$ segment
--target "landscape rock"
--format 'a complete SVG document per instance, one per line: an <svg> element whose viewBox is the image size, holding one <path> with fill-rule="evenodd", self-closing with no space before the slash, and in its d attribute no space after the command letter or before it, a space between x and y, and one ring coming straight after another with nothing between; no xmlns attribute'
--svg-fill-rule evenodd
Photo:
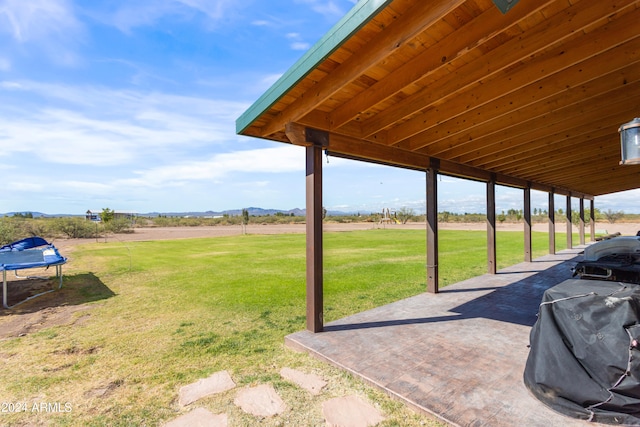
<svg viewBox="0 0 640 427"><path fill-rule="evenodd" d="M197 408L165 424L164 427L228 427L228 417L226 413L216 415L204 408Z"/></svg>
<svg viewBox="0 0 640 427"><path fill-rule="evenodd" d="M246 388L238 392L234 402L238 406L245 412L258 417L270 417L281 413L288 409L286 405L271 385L264 384L253 387Z"/></svg>
<svg viewBox="0 0 640 427"><path fill-rule="evenodd" d="M327 384L327 382L317 375L313 374L307 374L294 369L285 367L281 369L280 374L283 378L292 382L305 389L314 395L318 395Z"/></svg>
<svg viewBox="0 0 640 427"><path fill-rule="evenodd" d="M322 410L327 426L334 427L365 427L374 426L383 421L384 417L375 407L356 396L347 396L328 400L322 404Z"/></svg>
<svg viewBox="0 0 640 427"><path fill-rule="evenodd" d="M234 388L236 385L227 371L220 371L205 379L201 379L194 383L181 387L179 391L179 404L184 407L198 400L207 396L223 392Z"/></svg>

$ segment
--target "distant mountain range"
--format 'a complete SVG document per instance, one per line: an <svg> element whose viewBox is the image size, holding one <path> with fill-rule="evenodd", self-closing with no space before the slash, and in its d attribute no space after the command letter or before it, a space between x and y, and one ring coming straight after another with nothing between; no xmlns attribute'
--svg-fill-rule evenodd
<svg viewBox="0 0 640 427"><path fill-rule="evenodd" d="M150 217L164 216L171 217L214 217L227 215L232 216L238 216L242 214L242 209L231 209L233 210L215 211L208 211L200 212L196 211L176 212L161 212L135 213L139 216ZM305 216L307 210L297 208L288 210L270 209L265 209L257 207L250 207L246 208L251 216L263 216L279 214L298 216ZM26 211L20 212L8 212L0 215L11 217L15 215L24 215L31 214L33 218L48 217L57 217L84 216L84 214L49 214L40 212ZM350 215L355 214L352 212L328 211L327 215L333 216L346 215ZM365 214L369 212L360 212Z"/></svg>
<svg viewBox="0 0 640 427"><path fill-rule="evenodd" d="M187 216L200 217L208 217L228 215L231 216L238 216L242 214L242 209L231 209L233 210L217 211L193 212L163 212L139 213L138 216L176 216L183 217ZM267 209L256 207L248 207L247 210L250 216L263 216L279 214L290 215L293 213L294 216L305 216L306 210L298 208L289 210Z"/></svg>

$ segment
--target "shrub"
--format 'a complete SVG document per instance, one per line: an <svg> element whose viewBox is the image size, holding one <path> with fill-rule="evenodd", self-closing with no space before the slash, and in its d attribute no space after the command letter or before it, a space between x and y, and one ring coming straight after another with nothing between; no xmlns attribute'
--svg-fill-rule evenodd
<svg viewBox="0 0 640 427"><path fill-rule="evenodd" d="M132 225L132 220L125 218L115 218L110 221L105 223L104 224L104 229L106 232L117 233L129 233L133 232Z"/></svg>
<svg viewBox="0 0 640 427"><path fill-rule="evenodd" d="M19 222L15 220L8 218L0 218L0 244L4 245L20 239L20 238L27 237L22 235L23 232L19 226Z"/></svg>
<svg viewBox="0 0 640 427"><path fill-rule="evenodd" d="M92 221L88 221L83 218L64 217L62 218L56 218L53 220L54 224L54 229L61 234L69 238L87 238L98 237L101 233L103 228L101 224Z"/></svg>

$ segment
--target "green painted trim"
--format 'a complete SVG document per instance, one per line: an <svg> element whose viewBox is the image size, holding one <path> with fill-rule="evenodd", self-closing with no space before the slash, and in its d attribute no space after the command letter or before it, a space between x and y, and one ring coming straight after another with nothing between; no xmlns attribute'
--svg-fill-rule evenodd
<svg viewBox="0 0 640 427"><path fill-rule="evenodd" d="M285 73L250 107L236 120L236 134L242 134L251 124L289 91L293 87L360 29L372 19L393 0L360 0L331 30L308 51Z"/></svg>

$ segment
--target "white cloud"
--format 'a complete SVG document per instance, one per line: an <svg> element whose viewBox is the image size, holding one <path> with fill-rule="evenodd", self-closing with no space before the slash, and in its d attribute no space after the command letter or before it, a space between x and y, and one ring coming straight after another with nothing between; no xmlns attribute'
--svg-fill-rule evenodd
<svg viewBox="0 0 640 427"><path fill-rule="evenodd" d="M640 213L640 189L626 191L602 196L595 197L595 207L602 211L612 210L613 211L623 211L627 213Z"/></svg>
<svg viewBox="0 0 640 427"><path fill-rule="evenodd" d="M175 153L213 144L238 140L234 128L235 119L248 106L243 103L185 96L112 90L98 87L78 87L42 84L30 82L3 82L0 87L8 98L17 88L22 102L33 99L20 109L11 106L11 102L0 106L0 147L3 154L23 152L56 163L70 164L111 165L135 162L140 163L155 158L174 159ZM42 98L48 100L49 108L39 107Z"/></svg>
<svg viewBox="0 0 640 427"><path fill-rule="evenodd" d="M223 18L227 18L233 9L243 5L230 0L138 0L134 2L122 2L117 9L106 11L95 15L95 18L109 25L112 25L128 35L135 27L151 26L161 19L167 16L177 17L186 20L192 20L194 15L200 13L206 17L206 21L209 25L219 23Z"/></svg>
<svg viewBox="0 0 640 427"><path fill-rule="evenodd" d="M8 189L9 187L12 191L21 192L39 192L45 190L45 184L31 183L20 181L10 181L5 184Z"/></svg>
<svg viewBox="0 0 640 427"><path fill-rule="evenodd" d="M330 18L341 17L345 15L346 11L342 8L336 4L336 2L332 0L327 1L319 0L297 0L298 2L309 5L313 11L322 15L326 16ZM352 3L354 2L350 0Z"/></svg>
<svg viewBox="0 0 640 427"><path fill-rule="evenodd" d="M235 3L234 1L226 0L176 0L181 3L197 10L205 14L210 18L216 21L224 17L227 10L231 8Z"/></svg>
<svg viewBox="0 0 640 427"><path fill-rule="evenodd" d="M290 44L290 46L292 50L306 51L307 50L310 48L310 44L305 42L295 42Z"/></svg>
<svg viewBox="0 0 640 427"><path fill-rule="evenodd" d="M305 51L309 49L310 48L310 44L306 42L302 41L301 35L300 34L295 32L291 32L286 34L286 38L290 40L292 40L292 42L290 46L292 50L298 50Z"/></svg>
<svg viewBox="0 0 640 427"><path fill-rule="evenodd" d="M228 153L217 154L206 160L184 162L137 171L138 178L119 180L117 185L131 185L151 187L179 186L189 181L208 180L215 180L234 173L245 173L249 174L264 173L276 173L304 171L304 150L299 147L284 145L280 147L239 151Z"/></svg>
<svg viewBox="0 0 640 427"><path fill-rule="evenodd" d="M20 83L8 81L2 81L4 82L0 82L0 88L4 89L13 90L18 90L22 89L22 85Z"/></svg>
<svg viewBox="0 0 640 427"><path fill-rule="evenodd" d="M81 40L85 30L75 15L71 3L67 0L3 0L0 4L0 32L8 33L13 39L22 44L27 44L36 51L41 50L56 63L67 65L75 65L79 60L73 49Z"/></svg>

